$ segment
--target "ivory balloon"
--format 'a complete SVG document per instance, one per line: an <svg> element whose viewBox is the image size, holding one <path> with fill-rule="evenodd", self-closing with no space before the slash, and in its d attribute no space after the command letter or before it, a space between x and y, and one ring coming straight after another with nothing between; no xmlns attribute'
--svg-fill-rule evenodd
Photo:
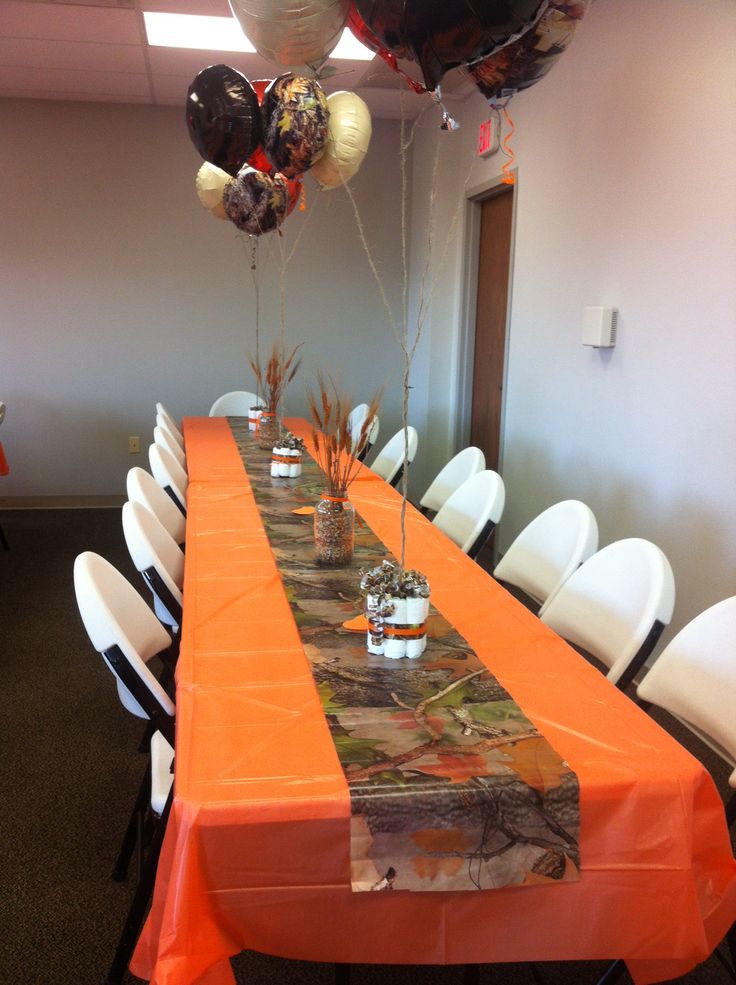
<svg viewBox="0 0 736 985"><path fill-rule="evenodd" d="M365 102L353 92L340 91L327 96L329 114L328 133L326 147L322 157L311 167L311 172L324 189L336 188L348 181L359 169L367 152L372 132L372 124L369 110Z"/></svg>
<svg viewBox="0 0 736 985"><path fill-rule="evenodd" d="M326 59L339 40L347 20L349 0L229 0L231 9L245 34L263 58L284 66L319 65Z"/></svg>
<svg viewBox="0 0 736 985"><path fill-rule="evenodd" d="M206 161L200 168L196 177L196 191L201 204L216 217L226 221L227 217L223 203L223 194L226 184L233 178L226 172Z"/></svg>

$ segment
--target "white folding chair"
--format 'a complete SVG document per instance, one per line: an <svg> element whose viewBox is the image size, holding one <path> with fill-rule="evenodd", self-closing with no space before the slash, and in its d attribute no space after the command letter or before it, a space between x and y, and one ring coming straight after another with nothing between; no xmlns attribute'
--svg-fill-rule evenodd
<svg viewBox="0 0 736 985"><path fill-rule="evenodd" d="M254 393L246 391L232 391L222 395L215 400L209 412L210 417L236 416L243 417L248 417L250 408L254 406L265 406L265 402Z"/></svg>
<svg viewBox="0 0 736 985"><path fill-rule="evenodd" d="M137 502L128 501L123 505L122 516L123 531L128 550L134 565L152 592L156 616L176 633L181 625L183 598L182 594L184 567L184 554L174 540L153 513Z"/></svg>
<svg viewBox="0 0 736 985"><path fill-rule="evenodd" d="M481 450L473 446L469 446L458 453L447 463L437 475L422 497L419 504L420 510L426 515L432 512L438 512L453 492L457 489L469 478L485 469L485 456Z"/></svg>
<svg viewBox="0 0 736 985"><path fill-rule="evenodd" d="M171 645L171 639L141 597L120 573L101 556L87 551L77 557L74 567L74 586L80 614L93 647L100 653L115 677L119 696L125 708L138 717L147 719L152 729L151 758L139 790L113 873L115 879L123 879L142 827L141 817L149 805L161 818L156 825L133 899L106 981L112 985L121 983L130 960L152 891L164 833L172 802L172 773L175 705L147 665L154 656L163 656Z"/></svg>
<svg viewBox="0 0 736 985"><path fill-rule="evenodd" d="M186 455L181 447L170 434L170 433L157 425L153 429L154 443L167 450L178 463L182 469L186 472Z"/></svg>
<svg viewBox="0 0 736 985"><path fill-rule="evenodd" d="M733 655L736 632L736 597L731 597L714 605L694 618L669 642L637 688L637 696L647 707L654 704L680 719L734 768L736 763L736 662ZM728 800L727 815L729 825L736 821L736 792ZM732 770L728 783L736 791L736 769Z"/></svg>
<svg viewBox="0 0 736 985"><path fill-rule="evenodd" d="M655 544L640 538L629 538L612 543L596 553L573 573L550 600L540 619L565 639L582 648L609 668L606 676L622 690L626 688L652 652L662 632L671 620L675 598L675 584L671 567L664 553Z"/></svg>
<svg viewBox="0 0 736 985"><path fill-rule="evenodd" d="M97 554L86 552L77 557L74 567L74 581L76 597L81 617L93 647L100 652L116 678L120 700L126 709L138 717L150 719L169 736L174 736L167 717L173 720L175 706L147 665L152 657L168 651L173 640L135 589L111 564Z"/></svg>
<svg viewBox="0 0 736 985"><path fill-rule="evenodd" d="M162 431L166 432L170 436L180 449L184 450L184 439L182 433L176 428L172 424L169 419L160 413L156 413L156 426L160 427Z"/></svg>
<svg viewBox="0 0 736 985"><path fill-rule="evenodd" d="M542 614L558 589L581 564L595 553L598 547L598 529L595 516L588 506L578 500L566 500L549 507L529 523L514 540L493 572L494 579L518 587L540 605L539 615Z"/></svg>
<svg viewBox="0 0 736 985"><path fill-rule="evenodd" d="M351 410L348 416L348 426L353 444L354 445L357 440L364 422L367 416L370 406L366 403L360 403Z"/></svg>
<svg viewBox="0 0 736 985"><path fill-rule="evenodd" d="M188 476L173 456L165 449L153 442L149 447L149 461L153 477L182 513L186 517L186 493L188 485Z"/></svg>
<svg viewBox="0 0 736 985"><path fill-rule="evenodd" d="M352 409L348 417L348 427L350 432L352 445L354 450L360 439L362 430L370 409L368 404L362 403ZM380 423L378 415L374 415L365 438L365 442L356 457L362 462L375 443L380 429Z"/></svg>
<svg viewBox="0 0 736 985"><path fill-rule="evenodd" d="M380 430L380 420L378 415L376 414L370 424L367 434L365 444L363 448L357 457L360 462L364 461L367 455L375 444Z"/></svg>
<svg viewBox="0 0 736 985"><path fill-rule="evenodd" d="M181 429L180 424L173 415L159 399L156 403L156 413L166 418L166 421L174 431L178 431L181 435Z"/></svg>
<svg viewBox="0 0 736 985"><path fill-rule="evenodd" d="M370 467L372 471L383 478L393 487L397 486L403 474L405 445L404 429L402 428L392 437L378 454ZM418 445L418 436L415 428L407 426L408 459L409 465L414 460Z"/></svg>
<svg viewBox="0 0 736 985"><path fill-rule="evenodd" d="M129 470L126 481L126 488L128 499L141 504L156 516L173 539L183 549L186 536L186 521L180 510L175 506L171 499L151 475L140 467L134 467Z"/></svg>
<svg viewBox="0 0 736 985"><path fill-rule="evenodd" d="M440 529L471 558L476 558L502 516L505 503L505 488L502 478L493 470L484 470L470 477L449 497L432 521Z"/></svg>

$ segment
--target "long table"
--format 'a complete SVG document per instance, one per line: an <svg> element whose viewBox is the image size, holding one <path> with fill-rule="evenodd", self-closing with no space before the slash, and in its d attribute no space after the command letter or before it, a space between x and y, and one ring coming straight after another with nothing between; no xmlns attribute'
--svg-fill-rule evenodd
<svg viewBox="0 0 736 985"><path fill-rule="evenodd" d="M350 797L307 660L230 427L224 418L184 420L189 477L184 619L178 668L175 794L150 913L130 970L157 985L233 985L228 957L244 949L309 960L361 963L458 963L623 958L638 985L661 981L684 973L709 955L736 917L736 871L721 801L707 771L646 715L414 510L407 511L407 563L429 576L433 604L451 622L579 777L581 822L581 879L575 882L473 892L353 893L350 888ZM392 552L399 550L400 496L366 469L350 489L355 510ZM287 426L309 439L304 421L290 420Z"/></svg>

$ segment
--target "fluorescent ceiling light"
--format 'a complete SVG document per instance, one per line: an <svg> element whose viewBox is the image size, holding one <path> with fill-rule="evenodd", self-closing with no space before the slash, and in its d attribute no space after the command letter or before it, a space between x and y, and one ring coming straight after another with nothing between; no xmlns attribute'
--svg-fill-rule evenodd
<svg viewBox="0 0 736 985"><path fill-rule="evenodd" d="M148 44L154 46L207 50L254 53L255 49L243 32L236 18L152 12L143 12ZM346 29L330 57L336 59L359 60L372 60L375 54L360 42Z"/></svg>
<svg viewBox="0 0 736 985"><path fill-rule="evenodd" d="M337 59L354 60L364 60L368 61L373 59L375 53L364 45L346 28L343 33L339 42L329 57Z"/></svg>
<svg viewBox="0 0 736 985"><path fill-rule="evenodd" d="M180 14L149 12L143 12L148 42L151 46L254 53L255 49L244 34L234 18Z"/></svg>

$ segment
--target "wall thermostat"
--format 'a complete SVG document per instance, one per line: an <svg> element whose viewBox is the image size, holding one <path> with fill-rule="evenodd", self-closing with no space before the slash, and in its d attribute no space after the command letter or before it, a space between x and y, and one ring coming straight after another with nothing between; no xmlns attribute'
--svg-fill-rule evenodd
<svg viewBox="0 0 736 985"><path fill-rule="evenodd" d="M591 306L584 309L583 318L582 343L589 346L605 348L616 346L617 320L617 308L602 306Z"/></svg>

